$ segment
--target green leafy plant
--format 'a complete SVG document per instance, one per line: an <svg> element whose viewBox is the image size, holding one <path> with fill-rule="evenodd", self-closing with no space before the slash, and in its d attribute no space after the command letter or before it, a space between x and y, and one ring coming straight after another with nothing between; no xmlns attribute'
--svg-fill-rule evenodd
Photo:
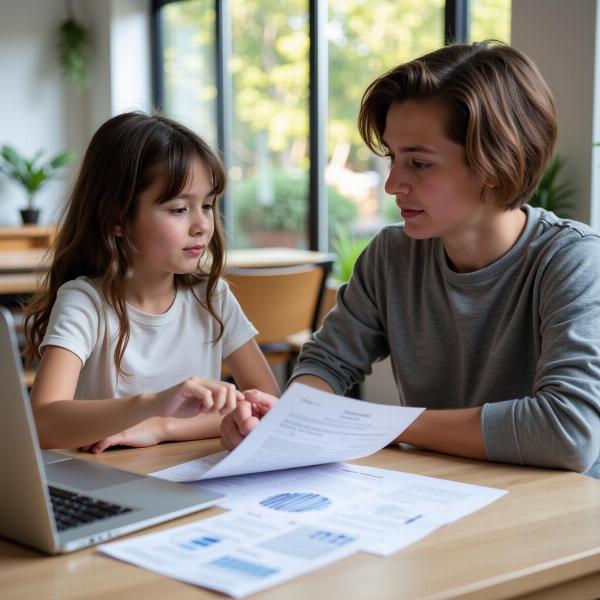
<svg viewBox="0 0 600 600"><path fill-rule="evenodd" d="M537 188L529 202L530 205L544 208L553 212L560 216L566 216L573 207L568 201L574 191L573 187L567 183L559 181L561 178L564 161L559 157L554 157L550 162Z"/></svg>
<svg viewBox="0 0 600 600"><path fill-rule="evenodd" d="M346 283L350 278L357 258L366 247L370 241L370 237L353 237L344 229L338 226L336 229L336 235L335 239L332 243L332 248L336 256L333 276L338 283Z"/></svg>
<svg viewBox="0 0 600 600"><path fill-rule="evenodd" d="M73 161L75 154L71 151L65 151L58 154L46 161L41 160L45 151L39 150L32 159L25 159L14 147L4 144L0 150L0 172L17 183L22 185L27 195L27 203L28 209L34 209L34 198L41 188L53 179L57 178L61 169Z"/></svg>
<svg viewBox="0 0 600 600"><path fill-rule="evenodd" d="M69 4L67 4L69 16L66 20L62 22L59 28L57 48L58 54L58 60L66 79L71 82L81 91L88 87L89 83L88 63L89 59L90 40L90 36L87 28L85 27L72 16L72 11Z"/></svg>
<svg viewBox="0 0 600 600"><path fill-rule="evenodd" d="M295 176L275 169L272 176L272 188L273 200L269 203L261 203L259 199L259 185L258 178L249 178L241 182L233 188L232 197L236 222L238 231L269 230L299 232L305 232L308 203L308 177L305 172ZM357 218L358 210L354 202L339 193L331 186L328 190L329 208L329 220L331 224L342 225L348 225ZM333 234L333 225L329 229Z"/></svg>

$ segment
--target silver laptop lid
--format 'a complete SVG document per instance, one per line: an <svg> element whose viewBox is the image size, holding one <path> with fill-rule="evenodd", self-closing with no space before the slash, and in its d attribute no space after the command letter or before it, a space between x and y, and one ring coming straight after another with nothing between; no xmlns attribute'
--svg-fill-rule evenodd
<svg viewBox="0 0 600 600"><path fill-rule="evenodd" d="M24 385L22 368L12 316L5 307L0 306L0 475L4 491L0 496L0 535L53 553L58 546L58 537L55 529L36 430L27 392Z"/></svg>

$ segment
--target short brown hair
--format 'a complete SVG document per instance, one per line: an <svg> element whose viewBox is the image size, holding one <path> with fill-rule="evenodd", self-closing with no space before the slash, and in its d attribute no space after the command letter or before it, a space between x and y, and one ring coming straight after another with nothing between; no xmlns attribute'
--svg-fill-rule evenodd
<svg viewBox="0 0 600 600"><path fill-rule="evenodd" d="M358 119L360 134L370 149L377 154L387 154L383 137L388 109L392 103L408 100L438 100L449 110L446 131L449 139L464 146L466 162L483 180L495 185L499 202L510 210L526 203L536 188L553 151L557 133L555 106L551 91L533 62L521 52L503 43L489 40L480 43L450 45L394 68L372 82L363 95Z"/></svg>

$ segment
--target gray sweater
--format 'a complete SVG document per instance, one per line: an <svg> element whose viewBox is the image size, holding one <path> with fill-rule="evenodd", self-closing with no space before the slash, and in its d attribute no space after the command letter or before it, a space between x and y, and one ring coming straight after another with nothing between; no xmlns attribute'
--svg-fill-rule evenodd
<svg viewBox="0 0 600 600"><path fill-rule="evenodd" d="M553 213L526 206L527 224L517 243L496 262L476 272L458 273L449 268L440 239L417 240L407 237L401 224L387 227L379 233L359 258L350 282L339 289L336 308L328 315L322 327L304 347L293 376L311 374L322 378L339 394L371 372L371 363L390 355L401 405L439 409L483 406L481 422L486 454L491 461L560 468L600 475L600 245L600 236L584 224L557 218Z"/></svg>

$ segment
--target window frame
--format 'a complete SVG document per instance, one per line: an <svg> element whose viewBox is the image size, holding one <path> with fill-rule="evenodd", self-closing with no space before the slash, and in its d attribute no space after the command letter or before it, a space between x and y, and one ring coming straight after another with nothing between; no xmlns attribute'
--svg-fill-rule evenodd
<svg viewBox="0 0 600 600"><path fill-rule="evenodd" d="M328 48L325 30L327 24L328 4L326 0L308 0L310 48L309 53L309 138L310 158L307 227L309 250L328 252L328 213L327 190L324 179L324 173L327 160L326 152L327 144L326 132L328 97ZM219 150L227 170L231 163L231 136L233 115L232 81L226 70L231 52L230 0L214 0L216 14L215 51L215 67L217 90L217 125ZM164 94L164 82L162 58L163 36L160 11L166 5L187 0L152 0L151 31L152 91L154 106L159 110L163 110ZM465 42L469 39L469 28L470 0L445 0L444 43ZM227 200L223 204L223 215L228 236L232 234L232 224L227 213Z"/></svg>

